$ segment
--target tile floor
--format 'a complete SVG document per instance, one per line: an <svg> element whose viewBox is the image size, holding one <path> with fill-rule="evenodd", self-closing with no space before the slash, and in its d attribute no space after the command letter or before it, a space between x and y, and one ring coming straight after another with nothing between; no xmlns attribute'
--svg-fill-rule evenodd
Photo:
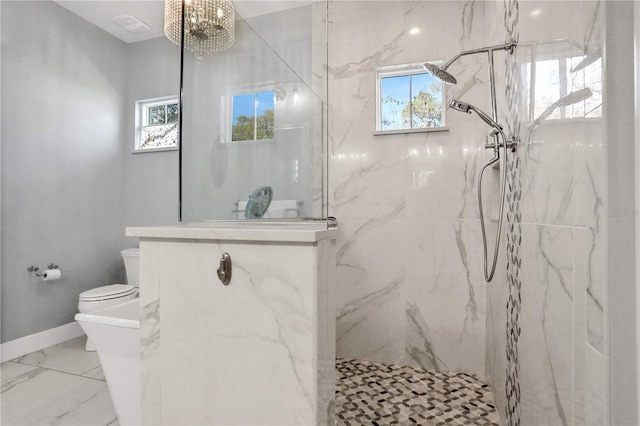
<svg viewBox="0 0 640 426"><path fill-rule="evenodd" d="M118 423L97 354L83 351L86 338L80 337L4 363L0 367L1 390L0 399L0 424L5 426L16 425L117 425Z"/></svg>
<svg viewBox="0 0 640 426"><path fill-rule="evenodd" d="M461 373L428 370L356 360L337 359L336 422L337 426L378 425L499 425L500 421L488 386L475 376Z"/></svg>
<svg viewBox="0 0 640 426"><path fill-rule="evenodd" d="M476 377L458 373L446 373L361 361L339 359L337 363L336 424L340 426L371 425L464 425L498 425L499 421L488 387ZM0 425L118 425L117 420L97 354L83 350L86 337L65 342L4 363L0 367L1 388L0 401Z"/></svg>

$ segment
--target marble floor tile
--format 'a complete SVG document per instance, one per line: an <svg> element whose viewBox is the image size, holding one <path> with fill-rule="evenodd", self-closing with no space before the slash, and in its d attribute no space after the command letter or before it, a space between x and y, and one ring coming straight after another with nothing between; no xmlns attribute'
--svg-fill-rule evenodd
<svg viewBox="0 0 640 426"><path fill-rule="evenodd" d="M117 420L106 382L34 366L29 366L13 362L8 362L1 365L2 385L0 399L2 408L1 421L4 425L117 425Z"/></svg>
<svg viewBox="0 0 640 426"><path fill-rule="evenodd" d="M106 379L102 368L101 366L82 374L82 376L98 380L106 381Z"/></svg>
<svg viewBox="0 0 640 426"><path fill-rule="evenodd" d="M1 365L0 374L1 383L3 388L11 382L22 380L23 378L28 376L29 373L35 374L33 370L38 370L38 367L25 365L13 362L6 362Z"/></svg>
<svg viewBox="0 0 640 426"><path fill-rule="evenodd" d="M477 424L496 425L499 421L488 386L477 376L451 372L446 373L409 367L355 360L337 359L336 425L391 424ZM32 365L10 361L0 365L0 376L2 380L0 399L2 409L0 419L1 425L98 425L117 426L118 423L101 367L96 367L80 375L72 374ZM37 354L58 355L65 350L70 359L79 359L84 353L83 342L71 341L27 356L23 358L33 362L38 360ZM48 359L49 365L60 366L64 362Z"/></svg>
<svg viewBox="0 0 640 426"><path fill-rule="evenodd" d="M86 337L82 336L29 354L12 360L11 361L23 364L40 367L52 370L79 375L86 373L100 366L100 362L98 357L97 352L87 352L83 349L86 342Z"/></svg>

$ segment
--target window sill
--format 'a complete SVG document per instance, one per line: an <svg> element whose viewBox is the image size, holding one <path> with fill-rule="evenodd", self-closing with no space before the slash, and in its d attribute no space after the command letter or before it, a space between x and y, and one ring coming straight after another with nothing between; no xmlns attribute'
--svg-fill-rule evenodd
<svg viewBox="0 0 640 426"><path fill-rule="evenodd" d="M450 127L444 126L440 127L435 127L415 129L404 129L392 130L378 131L374 131L373 135L376 136L392 135L403 134L424 133L435 132L439 132L448 131Z"/></svg>
<svg viewBox="0 0 640 426"><path fill-rule="evenodd" d="M273 143L277 140L274 138L271 138L267 139L248 140L236 141L227 141L223 143L230 144L235 144L242 145L247 144L268 143Z"/></svg>
<svg viewBox="0 0 640 426"><path fill-rule="evenodd" d="M134 149L131 154L137 154L146 153L157 152L172 151L176 151L179 149L177 145L173 147L154 148L146 149Z"/></svg>

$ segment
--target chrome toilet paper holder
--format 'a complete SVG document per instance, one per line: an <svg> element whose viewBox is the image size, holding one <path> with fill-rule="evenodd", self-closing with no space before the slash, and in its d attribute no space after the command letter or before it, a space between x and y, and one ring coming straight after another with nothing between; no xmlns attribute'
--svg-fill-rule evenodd
<svg viewBox="0 0 640 426"><path fill-rule="evenodd" d="M39 273L40 268L36 266L32 265L30 265L27 269L27 271L32 272L34 273L36 277L42 277L44 273ZM47 269L59 269L59 265L52 263L47 264Z"/></svg>

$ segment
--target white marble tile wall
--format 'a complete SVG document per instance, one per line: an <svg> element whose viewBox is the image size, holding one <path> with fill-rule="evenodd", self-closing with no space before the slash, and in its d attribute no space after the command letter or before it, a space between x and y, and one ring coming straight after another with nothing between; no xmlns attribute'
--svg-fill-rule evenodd
<svg viewBox="0 0 640 426"><path fill-rule="evenodd" d="M329 51L330 153L330 215L338 217L341 223L337 251L337 352L340 356L484 374L485 289L481 269L481 245L475 187L479 167L486 159L483 147L488 127L477 118L450 111L446 114L449 132L375 136L375 72L377 67L448 59L462 50L483 46L484 40L483 4L474 2L362 1L335 1L330 3ZM445 88L445 99L460 98L489 111L485 58L466 57L450 68L461 83ZM411 28L419 28L419 34L409 34Z"/></svg>
<svg viewBox="0 0 640 426"><path fill-rule="evenodd" d="M505 333L507 299L504 250L493 282L487 286L482 278L482 253L476 199L477 174L487 155L482 148L487 128L477 118L448 111L449 133L373 137L375 122L375 68L381 66L450 58L461 50L506 42L511 34L522 43L512 58L518 72L507 91L504 53L496 53L499 112L508 129L516 131L525 142L518 151L522 197L520 202L522 281L519 352L521 396L519 415L524 424L592 423L606 418L607 409L587 401L597 395L605 402L609 391L602 377L607 377L606 192L604 120L544 121L530 132L528 77L522 70L534 47L544 49L547 55L597 56L602 40L599 2L552 2L511 0L506 2L330 2L330 214L339 218L337 289L337 347L339 355L437 368L486 373L493 386L499 410L505 420L505 382L506 378ZM489 112L485 56L471 57L451 67L461 83L447 88L446 99L461 98ZM579 87L577 75L569 78L570 91ZM407 33L413 26L424 30L415 37ZM485 346L486 358L479 353Z"/></svg>
<svg viewBox="0 0 640 426"><path fill-rule="evenodd" d="M522 197L520 204L522 225L521 258L522 304L519 321L520 413L521 424L606 424L608 420L608 384L607 290L606 173L606 123L603 118L564 120L545 120L532 130L528 128L540 113L528 115L530 83L545 84L525 69L533 50L537 48L545 60L574 56L599 56L603 27L601 4L597 2L552 2L512 0L503 4L493 3L486 8L486 21L497 23L486 37L494 42L503 42L508 34L515 34L520 44L513 59L520 70L520 77L511 93L517 94L501 113L505 121L512 121L523 142L518 151ZM507 295L500 277L487 293L487 374L495 389L496 404L504 422L510 424L506 412L507 400L503 374L507 366L504 340L499 334L505 320L503 312ZM579 88L579 73L569 73L568 92ZM498 77L499 93L508 92L503 77ZM589 88L598 96L602 89L596 85Z"/></svg>
<svg viewBox="0 0 640 426"><path fill-rule="evenodd" d="M211 228L177 229L174 238L141 239L141 330L142 424L258 424L325 425L334 423L335 367L335 309L332 285L335 266L335 231L296 230L292 231L253 230L275 240L246 241L247 235L228 237L241 240L211 239ZM220 259L225 251L232 257L233 271L230 285L221 284L210 259ZM164 232L141 229L140 233ZM189 363L175 362L187 358Z"/></svg>

